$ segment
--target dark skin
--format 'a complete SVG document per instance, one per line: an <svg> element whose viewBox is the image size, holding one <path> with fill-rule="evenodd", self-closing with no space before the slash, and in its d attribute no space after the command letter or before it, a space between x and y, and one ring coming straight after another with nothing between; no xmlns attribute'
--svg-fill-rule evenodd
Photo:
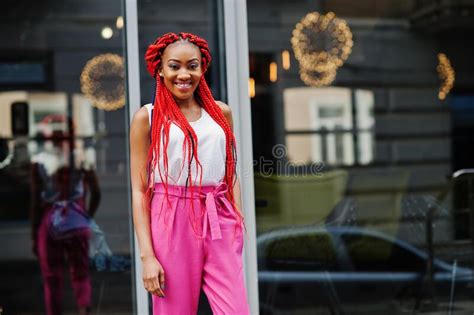
<svg viewBox="0 0 474 315"><path fill-rule="evenodd" d="M142 276L145 288L148 292L164 298L165 272L155 255L153 249L150 229L149 214L147 210L142 207L142 200L146 190L146 166L150 142L149 137L150 129L147 109L143 106L135 114L132 121L130 132L131 169L133 218L141 255L143 270ZM201 116L201 108L194 94L203 73L201 62L201 54L199 48L195 45L186 41L179 41L169 45L165 50L162 56L162 63L158 73L163 79L166 87L170 90L181 111L188 121L197 121ZM216 101L224 115L233 129L232 113L230 107L224 102ZM240 184L238 179L233 191L239 213L241 211Z"/></svg>

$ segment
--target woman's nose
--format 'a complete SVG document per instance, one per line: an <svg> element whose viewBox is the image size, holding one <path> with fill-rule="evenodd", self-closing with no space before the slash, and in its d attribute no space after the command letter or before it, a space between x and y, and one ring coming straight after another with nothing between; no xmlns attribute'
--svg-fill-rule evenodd
<svg viewBox="0 0 474 315"><path fill-rule="evenodd" d="M182 70L180 70L178 74L178 78L181 79L185 79L190 78L191 75L190 74L188 71L189 70L184 69Z"/></svg>

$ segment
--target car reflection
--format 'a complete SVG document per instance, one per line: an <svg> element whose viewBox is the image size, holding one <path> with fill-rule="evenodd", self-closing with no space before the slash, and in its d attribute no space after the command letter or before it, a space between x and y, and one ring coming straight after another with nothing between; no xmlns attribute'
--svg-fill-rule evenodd
<svg viewBox="0 0 474 315"><path fill-rule="evenodd" d="M387 301L406 307L408 302L411 308L417 307L421 299L427 297L427 272L428 254L408 243L376 231L355 227L299 226L280 230L275 230L262 234L257 238L260 302L266 310L277 309L287 309L307 306L326 305L332 310L342 309L346 305L368 305L381 304ZM437 297L451 298L469 294L472 290L473 273L471 269L450 264L439 259L433 259L433 279L431 288Z"/></svg>

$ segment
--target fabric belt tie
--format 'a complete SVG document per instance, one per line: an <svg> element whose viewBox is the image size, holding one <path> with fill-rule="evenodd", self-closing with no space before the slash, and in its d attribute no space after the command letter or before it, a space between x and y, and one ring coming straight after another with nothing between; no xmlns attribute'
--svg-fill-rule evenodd
<svg viewBox="0 0 474 315"><path fill-rule="evenodd" d="M203 237L207 236L207 225L209 224L211 235L212 240L218 239L222 239L222 235L218 217L216 202L216 198L224 198L229 186L224 182L222 182L215 186L214 190L207 193L201 193L199 198L205 198L206 209L207 209L205 217L203 220Z"/></svg>
<svg viewBox="0 0 474 315"><path fill-rule="evenodd" d="M203 233L202 237L205 238L207 234L207 226L209 225L211 233L211 239L214 240L218 239L222 239L222 235L217 210L216 199L221 198L225 198L225 195L228 190L228 185L223 181L213 187L211 185L212 190L207 192L203 192L203 190L208 190L203 187L210 187L208 186L203 186L201 191L199 195L199 199L205 199L206 210L207 209L203 219ZM177 209L178 204L177 202L172 206L169 219L170 227L172 228L174 221ZM169 191L169 195L173 195L178 197L182 197L181 192L177 192L172 190ZM155 192L165 193L165 192L163 187L158 187L158 189L155 188ZM185 198L191 198L191 193L187 193Z"/></svg>

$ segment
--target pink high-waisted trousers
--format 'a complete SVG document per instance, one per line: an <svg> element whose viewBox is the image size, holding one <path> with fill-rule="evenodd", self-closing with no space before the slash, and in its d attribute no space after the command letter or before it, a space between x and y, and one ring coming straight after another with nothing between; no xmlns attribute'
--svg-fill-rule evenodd
<svg viewBox="0 0 474 315"><path fill-rule="evenodd" d="M243 227L233 210L230 202L225 195L228 188L226 183L222 182L215 186L202 186L200 195L198 186L194 186L194 199L189 187L168 185L169 204L165 196L165 186L161 183L155 183L154 193L151 205L151 233L155 255L162 266L165 274L165 280L164 299L153 294L153 315L193 315L197 314L201 287L207 297L214 315L245 315L250 314L245 287L242 256L243 246ZM190 206L192 201L194 209Z"/></svg>

